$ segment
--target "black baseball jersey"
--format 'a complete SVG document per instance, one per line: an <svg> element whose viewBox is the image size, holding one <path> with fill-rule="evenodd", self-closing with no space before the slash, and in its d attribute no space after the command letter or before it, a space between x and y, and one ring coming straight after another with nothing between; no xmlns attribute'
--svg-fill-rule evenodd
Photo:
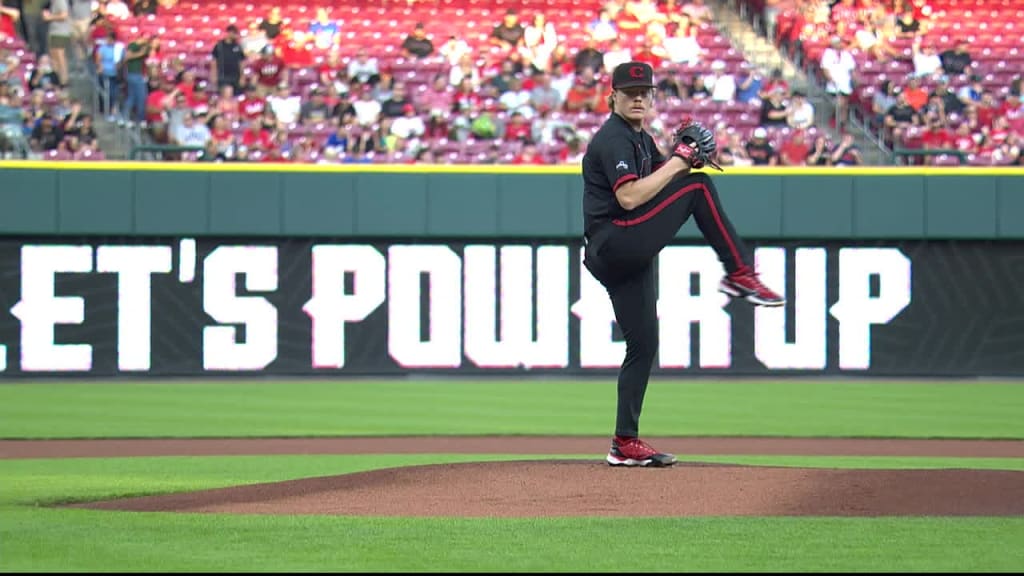
<svg viewBox="0 0 1024 576"><path fill-rule="evenodd" d="M585 233L589 233L597 223L621 217L628 212L619 205L614 191L624 183L648 176L667 160L645 130L637 131L623 118L613 112L592 138L582 161L582 173L584 184L583 207Z"/></svg>

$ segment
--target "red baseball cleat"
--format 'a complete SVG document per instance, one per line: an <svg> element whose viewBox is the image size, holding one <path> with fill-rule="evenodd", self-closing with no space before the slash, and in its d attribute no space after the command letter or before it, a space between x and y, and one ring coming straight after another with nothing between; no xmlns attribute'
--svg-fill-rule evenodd
<svg viewBox="0 0 1024 576"><path fill-rule="evenodd" d="M609 465L616 466L639 467L664 467L673 465L676 461L676 457L671 454L658 452L645 442L637 438L621 438L617 436L613 438L611 448L606 458Z"/></svg>
<svg viewBox="0 0 1024 576"><path fill-rule="evenodd" d="M785 302L784 298L762 284L757 274L748 268L744 268L724 277L719 286L720 291L731 296L745 299L755 305L771 307L783 306Z"/></svg>

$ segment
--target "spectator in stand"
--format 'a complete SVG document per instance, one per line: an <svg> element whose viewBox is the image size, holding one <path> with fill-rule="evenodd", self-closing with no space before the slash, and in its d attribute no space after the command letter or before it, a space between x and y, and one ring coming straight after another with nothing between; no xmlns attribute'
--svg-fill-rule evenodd
<svg viewBox="0 0 1024 576"><path fill-rule="evenodd" d="M912 60L914 68L913 74L918 77L931 76L942 71L943 67L942 61L936 50L934 45L930 41L924 45L920 36L915 36L912 42Z"/></svg>
<svg viewBox="0 0 1024 576"><path fill-rule="evenodd" d="M157 15L159 7L157 0L134 0L132 7L131 7L133 15L138 17L150 15Z"/></svg>
<svg viewBox="0 0 1024 576"><path fill-rule="evenodd" d="M871 106L874 117L874 122L879 126L884 125L885 117L889 109L897 103L897 87L891 80L885 79L873 94Z"/></svg>
<svg viewBox="0 0 1024 576"><path fill-rule="evenodd" d="M407 106L415 106L408 93L405 82L396 82L389 98L382 102L382 106L381 113L383 117L394 118L403 117L407 115L406 110Z"/></svg>
<svg viewBox="0 0 1024 576"><path fill-rule="evenodd" d="M15 26L18 22L20 18L20 12L16 6L8 6L6 1L0 5L0 40L4 40L8 38L16 38Z"/></svg>
<svg viewBox="0 0 1024 576"><path fill-rule="evenodd" d="M401 54L407 58L425 58L433 54L434 50L433 42L428 38L425 30L425 26L423 22L417 22L412 32L406 36L400 48Z"/></svg>
<svg viewBox="0 0 1024 576"><path fill-rule="evenodd" d="M544 158L539 154L536 145L529 143L523 144L523 146L519 154L514 157L511 163L515 165L542 165L546 164Z"/></svg>
<svg viewBox="0 0 1024 576"><path fill-rule="evenodd" d="M351 60L348 65L347 70L350 83L368 85L376 84L380 78L380 71L378 59L370 56L366 48L362 47L357 52L356 57Z"/></svg>
<svg viewBox="0 0 1024 576"><path fill-rule="evenodd" d="M305 32L286 28L282 33L275 47L278 54L289 69L299 69L312 67L314 63L314 45L311 38Z"/></svg>
<svg viewBox="0 0 1024 576"><path fill-rule="evenodd" d="M253 62L252 67L256 77L257 92L260 96L265 97L272 93L279 84L289 84L289 71L283 59L276 54L271 46L267 46L262 51L259 57Z"/></svg>
<svg viewBox="0 0 1024 576"><path fill-rule="evenodd" d="M558 37L554 24L546 20L543 12L536 12L532 22L523 28L523 36L518 50L523 58L524 65L532 67L536 71L550 72L551 68L551 59L555 48L558 44Z"/></svg>
<svg viewBox="0 0 1024 576"><path fill-rule="evenodd" d="M777 89L781 89L783 96L789 95L790 89L789 83L785 80L781 69L775 67L772 71L769 78L767 78L763 84L759 93L759 97L763 99L767 98L771 93Z"/></svg>
<svg viewBox="0 0 1024 576"><path fill-rule="evenodd" d="M780 164L787 166L806 166L811 150L806 139L806 134L803 129L793 130L791 138L780 147L779 154Z"/></svg>
<svg viewBox="0 0 1024 576"><path fill-rule="evenodd" d="M241 146L248 150L253 150L266 151L273 145L271 132L265 128L259 121L250 121L241 138Z"/></svg>
<svg viewBox="0 0 1024 576"><path fill-rule="evenodd" d="M964 104L949 85L949 78L943 75L939 77L934 89L929 97L933 97L938 96L942 103L942 112L944 117L953 114L961 114L964 110Z"/></svg>
<svg viewBox="0 0 1024 576"><path fill-rule="evenodd" d="M534 86L530 93L530 101L531 105L534 110L561 110L564 105L564 100L560 92L553 87L550 75L543 73L534 74Z"/></svg>
<svg viewBox="0 0 1024 576"><path fill-rule="evenodd" d="M767 130L763 127L758 127L753 130L752 136L745 146L745 150L747 155L755 166L766 165L774 166L778 164L778 156L768 138Z"/></svg>
<svg viewBox="0 0 1024 576"><path fill-rule="evenodd" d="M760 94L763 86L763 78L759 70L755 68L749 68L744 71L742 76L738 79L736 97L736 101L740 103L756 105L760 104L761 100Z"/></svg>
<svg viewBox="0 0 1024 576"><path fill-rule="evenodd" d="M518 111L527 119L532 119L535 111L531 105L531 92L523 88L523 83L520 78L514 77L510 83L509 90L505 92L499 97L498 102L499 107L511 114Z"/></svg>
<svg viewBox="0 0 1024 576"><path fill-rule="evenodd" d="M900 142L907 127L920 125L920 119L916 110L909 103L904 92L900 91L897 95L897 99L896 104L887 111L885 116L884 125L890 137L892 142Z"/></svg>
<svg viewBox="0 0 1024 576"><path fill-rule="evenodd" d="M278 87L277 93L267 97L267 106L272 112L278 126L289 126L294 124L299 121L302 103L300 98L297 94L293 94L289 85L285 83L281 83Z"/></svg>
<svg viewBox="0 0 1024 576"><path fill-rule="evenodd" d="M966 39L960 39L954 48L943 51L940 55L943 71L948 75L971 74L973 70L971 65L973 60L968 48L970 42Z"/></svg>
<svg viewBox="0 0 1024 576"><path fill-rule="evenodd" d="M840 120L836 128L842 129L848 121L848 102L853 89L853 72L856 68L856 63L851 52L844 44L842 39L838 36L833 36L830 43L830 47L825 49L821 58L820 65L826 80L826 93L835 98L836 106L836 116ZM851 0L842 0L846 3Z"/></svg>
<svg viewBox="0 0 1024 576"><path fill-rule="evenodd" d="M48 35L48 46L54 69L60 79L60 86L66 86L68 82L68 75L67 50L70 46L72 34L72 25L68 0L50 0L48 9L43 9L43 20L49 23Z"/></svg>
<svg viewBox="0 0 1024 576"><path fill-rule="evenodd" d="M395 79L391 65L385 65L380 68L379 81L373 85L371 89L374 98L379 101L383 102L391 98L395 84Z"/></svg>
<svg viewBox="0 0 1024 576"><path fill-rule="evenodd" d="M369 87L365 86L360 89L359 97L352 104L356 114L356 121L360 126L367 127L376 124L380 121L382 106L380 101L374 99L372 90Z"/></svg>
<svg viewBox="0 0 1024 576"><path fill-rule="evenodd" d="M820 133L815 139L814 143L807 157L806 165L810 166L826 166L831 165L831 157L827 137Z"/></svg>
<svg viewBox="0 0 1024 576"><path fill-rule="evenodd" d="M124 58L124 64L127 93L124 108L126 118L130 124L139 121L143 121L145 117L145 104L149 93L145 62L158 38L154 35L149 37L141 36L127 46Z"/></svg>
<svg viewBox="0 0 1024 576"><path fill-rule="evenodd" d="M214 116L210 123L210 141L213 145L212 149L215 151L217 157L222 160L234 159L237 144L235 136L231 129L227 118L219 114Z"/></svg>
<svg viewBox="0 0 1024 576"><path fill-rule="evenodd" d="M660 103L664 103L668 99L685 99L689 97L689 87L681 78L676 68L672 66L667 66L661 78L658 82L655 96Z"/></svg>
<svg viewBox="0 0 1024 576"><path fill-rule="evenodd" d="M574 60L576 74L584 68L589 68L596 73L604 68L604 54L597 47L597 42L594 38L589 38L585 41L585 45L576 53Z"/></svg>
<svg viewBox="0 0 1024 576"><path fill-rule="evenodd" d="M204 148L211 139L211 133L208 127L203 121L203 113L194 110L193 113L185 116L181 125L177 126L175 130L170 134L171 138L171 144L179 146L187 146L191 147Z"/></svg>
<svg viewBox="0 0 1024 576"><path fill-rule="evenodd" d="M830 153L830 161L832 166L855 166L863 164L863 160L852 133L848 132L842 134L840 142L834 147Z"/></svg>
<svg viewBox="0 0 1024 576"><path fill-rule="evenodd" d="M216 86L218 90L225 85L231 85L236 92L240 92L240 81L245 55L239 42L239 34L236 26L232 24L226 28L226 36L216 43L212 52L209 76L211 85Z"/></svg>
<svg viewBox="0 0 1024 576"><path fill-rule="evenodd" d="M60 77L51 64L50 56L43 54L39 59L28 80L28 86L30 91L42 90L46 91L60 89L61 85Z"/></svg>
<svg viewBox="0 0 1024 576"><path fill-rule="evenodd" d="M589 23L587 28L588 34L588 39L594 40L595 46L612 40L618 37L618 29L610 12L606 9L602 8L599 12L598 17Z"/></svg>
<svg viewBox="0 0 1024 576"><path fill-rule="evenodd" d="M710 24L713 19L713 15L709 6L707 6L703 0L691 0L681 6L680 10L681 14L689 18L693 25L700 26L704 24Z"/></svg>
<svg viewBox="0 0 1024 576"><path fill-rule="evenodd" d="M31 134L30 143L31 148L35 151L46 151L57 150L64 137L62 127L62 123L48 112L42 115Z"/></svg>
<svg viewBox="0 0 1024 576"><path fill-rule="evenodd" d="M276 39L282 34L284 23L282 19L280 7L274 5L271 9L267 17L258 21L253 23L252 27L257 31L257 36L261 36L266 45L276 46Z"/></svg>
<svg viewBox="0 0 1024 576"><path fill-rule="evenodd" d="M119 20L125 20L131 18L131 10L127 3L122 0L109 0L105 5L105 10L108 18Z"/></svg>
<svg viewBox="0 0 1024 576"><path fill-rule="evenodd" d="M320 84L334 90L334 92L339 94L348 92L350 88L348 81L346 67L342 64L340 50L331 50L328 54L326 59L320 65L317 71Z"/></svg>
<svg viewBox="0 0 1024 576"><path fill-rule="evenodd" d="M263 113L266 107L266 99L256 89L255 84L243 81L243 87L245 91L240 100L240 113L242 117L247 120L258 119Z"/></svg>
<svg viewBox="0 0 1024 576"><path fill-rule="evenodd" d="M747 153L745 145L741 140L741 135L737 132L733 132L728 134L726 139L721 139L724 143L719 152L719 160L723 166L750 166L754 163Z"/></svg>
<svg viewBox="0 0 1024 576"><path fill-rule="evenodd" d="M632 60L632 53L629 47L625 46L617 37L611 43L608 50L603 53L602 65L605 72L610 75L618 65Z"/></svg>
<svg viewBox="0 0 1024 576"><path fill-rule="evenodd" d="M731 102L735 100L736 90L736 82L734 76L726 70L725 62L721 60L715 60L711 65L711 72L703 77L703 83L710 96L711 100L718 102Z"/></svg>
<svg viewBox="0 0 1024 576"><path fill-rule="evenodd" d="M903 88L903 94L906 98L906 104L910 105L915 111L921 112L928 103L928 90L922 87L920 77L912 76L907 79L907 84Z"/></svg>
<svg viewBox="0 0 1024 576"><path fill-rule="evenodd" d="M101 100L103 110L107 115L107 120L113 122L120 109L120 82L118 71L125 54L125 45L118 41L114 32L110 31L107 34L107 41L97 46L95 51L96 67L101 85L106 98Z"/></svg>
<svg viewBox="0 0 1024 576"><path fill-rule="evenodd" d="M340 36L338 23L330 19L327 8L322 6L317 8L315 19L311 22L308 31L317 50L324 52L333 48L339 44L340 40Z"/></svg>
<svg viewBox="0 0 1024 576"><path fill-rule="evenodd" d="M966 155L977 154L977 140L970 127L967 123L961 123L956 128L952 136L952 148Z"/></svg>
<svg viewBox="0 0 1024 576"><path fill-rule="evenodd" d="M845 39L850 41L858 27L860 14L855 4L855 0L841 0L831 6L831 18L832 28L836 34Z"/></svg>
<svg viewBox="0 0 1024 576"><path fill-rule="evenodd" d="M155 90L150 91L147 96L145 118L151 136L156 142L165 143L168 137L168 109L173 107L176 101L180 96L186 110L190 110L184 96L174 87L173 78L163 77ZM181 122L179 117L177 123Z"/></svg>
<svg viewBox="0 0 1024 576"><path fill-rule="evenodd" d="M439 52L445 59L449 66L455 67L467 55L472 55L473 51L466 41L453 35L440 47Z"/></svg>
<svg viewBox="0 0 1024 576"><path fill-rule="evenodd" d="M581 73L576 75L574 83L570 89L566 98L565 109L570 112L576 112L583 111L599 113L609 113L606 96L601 89L600 85L591 68L583 68Z"/></svg>
<svg viewBox="0 0 1024 576"><path fill-rule="evenodd" d="M786 122L792 128L799 130L805 130L813 126L814 122L814 106L808 101L803 93L799 91L794 91L792 95L790 103L787 110Z"/></svg>
<svg viewBox="0 0 1024 576"><path fill-rule="evenodd" d="M776 88L761 101L761 108L759 122L760 126L783 126L787 125L790 113L781 88Z"/></svg>
<svg viewBox="0 0 1024 576"><path fill-rule="evenodd" d="M324 89L315 85L309 92L309 99L301 104L299 111L299 122L306 126L326 122L331 118L331 109L324 97Z"/></svg>
<svg viewBox="0 0 1024 576"><path fill-rule="evenodd" d="M482 82L481 78L482 76L471 55L466 54L457 66L452 67L449 73L449 84L456 87L461 85L465 79L469 80L475 90L481 87Z"/></svg>
<svg viewBox="0 0 1024 576"><path fill-rule="evenodd" d="M963 85L957 93L958 98L964 107L971 107L976 105L980 102L985 89L982 82L982 76L972 73L967 84Z"/></svg>
<svg viewBox="0 0 1024 576"><path fill-rule="evenodd" d="M495 74L489 78L481 88L482 95L489 98L497 98L503 93L509 89L511 80L516 74L513 63L506 59L501 61L500 70Z"/></svg>
<svg viewBox="0 0 1024 576"><path fill-rule="evenodd" d="M953 134L946 128L944 120L934 115L928 115L925 121L925 129L920 136L922 149L927 150L947 150L954 148L954 141ZM923 159L926 165L933 164L934 156L925 156Z"/></svg>
<svg viewBox="0 0 1024 576"><path fill-rule="evenodd" d="M996 101L993 93L986 89L982 94L981 101L973 107L977 114L977 119L979 126L982 130L991 126L995 117L999 116L1003 114L1002 106Z"/></svg>
<svg viewBox="0 0 1024 576"><path fill-rule="evenodd" d="M914 14L914 9L912 5L904 4L902 10L897 17L895 21L895 34L897 38L914 38L917 42L925 32L923 29L921 21L916 18Z"/></svg>
<svg viewBox="0 0 1024 576"><path fill-rule="evenodd" d="M399 139L399 147L409 152L412 147L417 147L419 143L419 139L423 137L426 131L426 126L421 116L418 115L415 106L411 103L407 103L403 105L401 116L394 117L391 126L391 133Z"/></svg>
<svg viewBox="0 0 1024 576"><path fill-rule="evenodd" d="M663 36L668 18L659 9L655 0L628 0L623 10L618 14L616 22L619 29L633 33L641 33L645 35L650 31L661 32Z"/></svg>
<svg viewBox="0 0 1024 576"><path fill-rule="evenodd" d="M503 52L507 53L516 50L522 42L525 31L522 25L518 20L517 12L513 9L508 9L505 14L501 23L495 26L489 38L491 44L500 48Z"/></svg>
<svg viewBox="0 0 1024 576"><path fill-rule="evenodd" d="M902 56L901 52L897 50L889 43L882 30L873 23L868 22L858 27L854 35L854 43L859 50L870 55L876 61L880 63L885 63Z"/></svg>
<svg viewBox="0 0 1024 576"><path fill-rule="evenodd" d="M698 26L692 25L689 18L685 16L680 16L678 25L673 35L665 39L663 43L667 59L676 64L682 63L695 64L707 53L700 45L697 38Z"/></svg>
<svg viewBox="0 0 1024 576"><path fill-rule="evenodd" d="M49 23L43 18L43 11L48 4L47 0L22 0L21 5L20 20L25 33L25 37L30 49L38 58L48 52L47 44Z"/></svg>
<svg viewBox="0 0 1024 576"><path fill-rule="evenodd" d="M664 61L668 55L663 45L663 38L656 33L649 33L644 38L638 50L633 53L632 58L635 61L647 63L655 70L662 69Z"/></svg>
<svg viewBox="0 0 1024 576"><path fill-rule="evenodd" d="M504 128L503 139L507 142L532 142L532 126L519 110L513 112Z"/></svg>

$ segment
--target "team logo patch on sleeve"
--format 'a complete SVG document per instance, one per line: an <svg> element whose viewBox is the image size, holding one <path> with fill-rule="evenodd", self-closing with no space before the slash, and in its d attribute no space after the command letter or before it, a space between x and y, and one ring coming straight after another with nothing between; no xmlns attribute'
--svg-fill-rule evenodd
<svg viewBox="0 0 1024 576"><path fill-rule="evenodd" d="M621 171L628 171L629 169L628 164L624 161L619 161L617 165L616 166L616 170Z"/></svg>

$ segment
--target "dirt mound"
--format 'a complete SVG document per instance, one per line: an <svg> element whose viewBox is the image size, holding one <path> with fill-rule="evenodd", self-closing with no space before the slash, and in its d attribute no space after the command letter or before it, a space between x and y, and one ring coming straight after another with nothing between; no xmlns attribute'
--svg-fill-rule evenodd
<svg viewBox="0 0 1024 576"><path fill-rule="evenodd" d="M682 463L667 469L619 469L594 460L542 460L412 466L336 476L80 504L74 507L116 510L223 513L481 517L626 516L888 516L893 515L996 516L1024 516L1024 472L956 469L926 470L863 470L738 466Z"/></svg>

